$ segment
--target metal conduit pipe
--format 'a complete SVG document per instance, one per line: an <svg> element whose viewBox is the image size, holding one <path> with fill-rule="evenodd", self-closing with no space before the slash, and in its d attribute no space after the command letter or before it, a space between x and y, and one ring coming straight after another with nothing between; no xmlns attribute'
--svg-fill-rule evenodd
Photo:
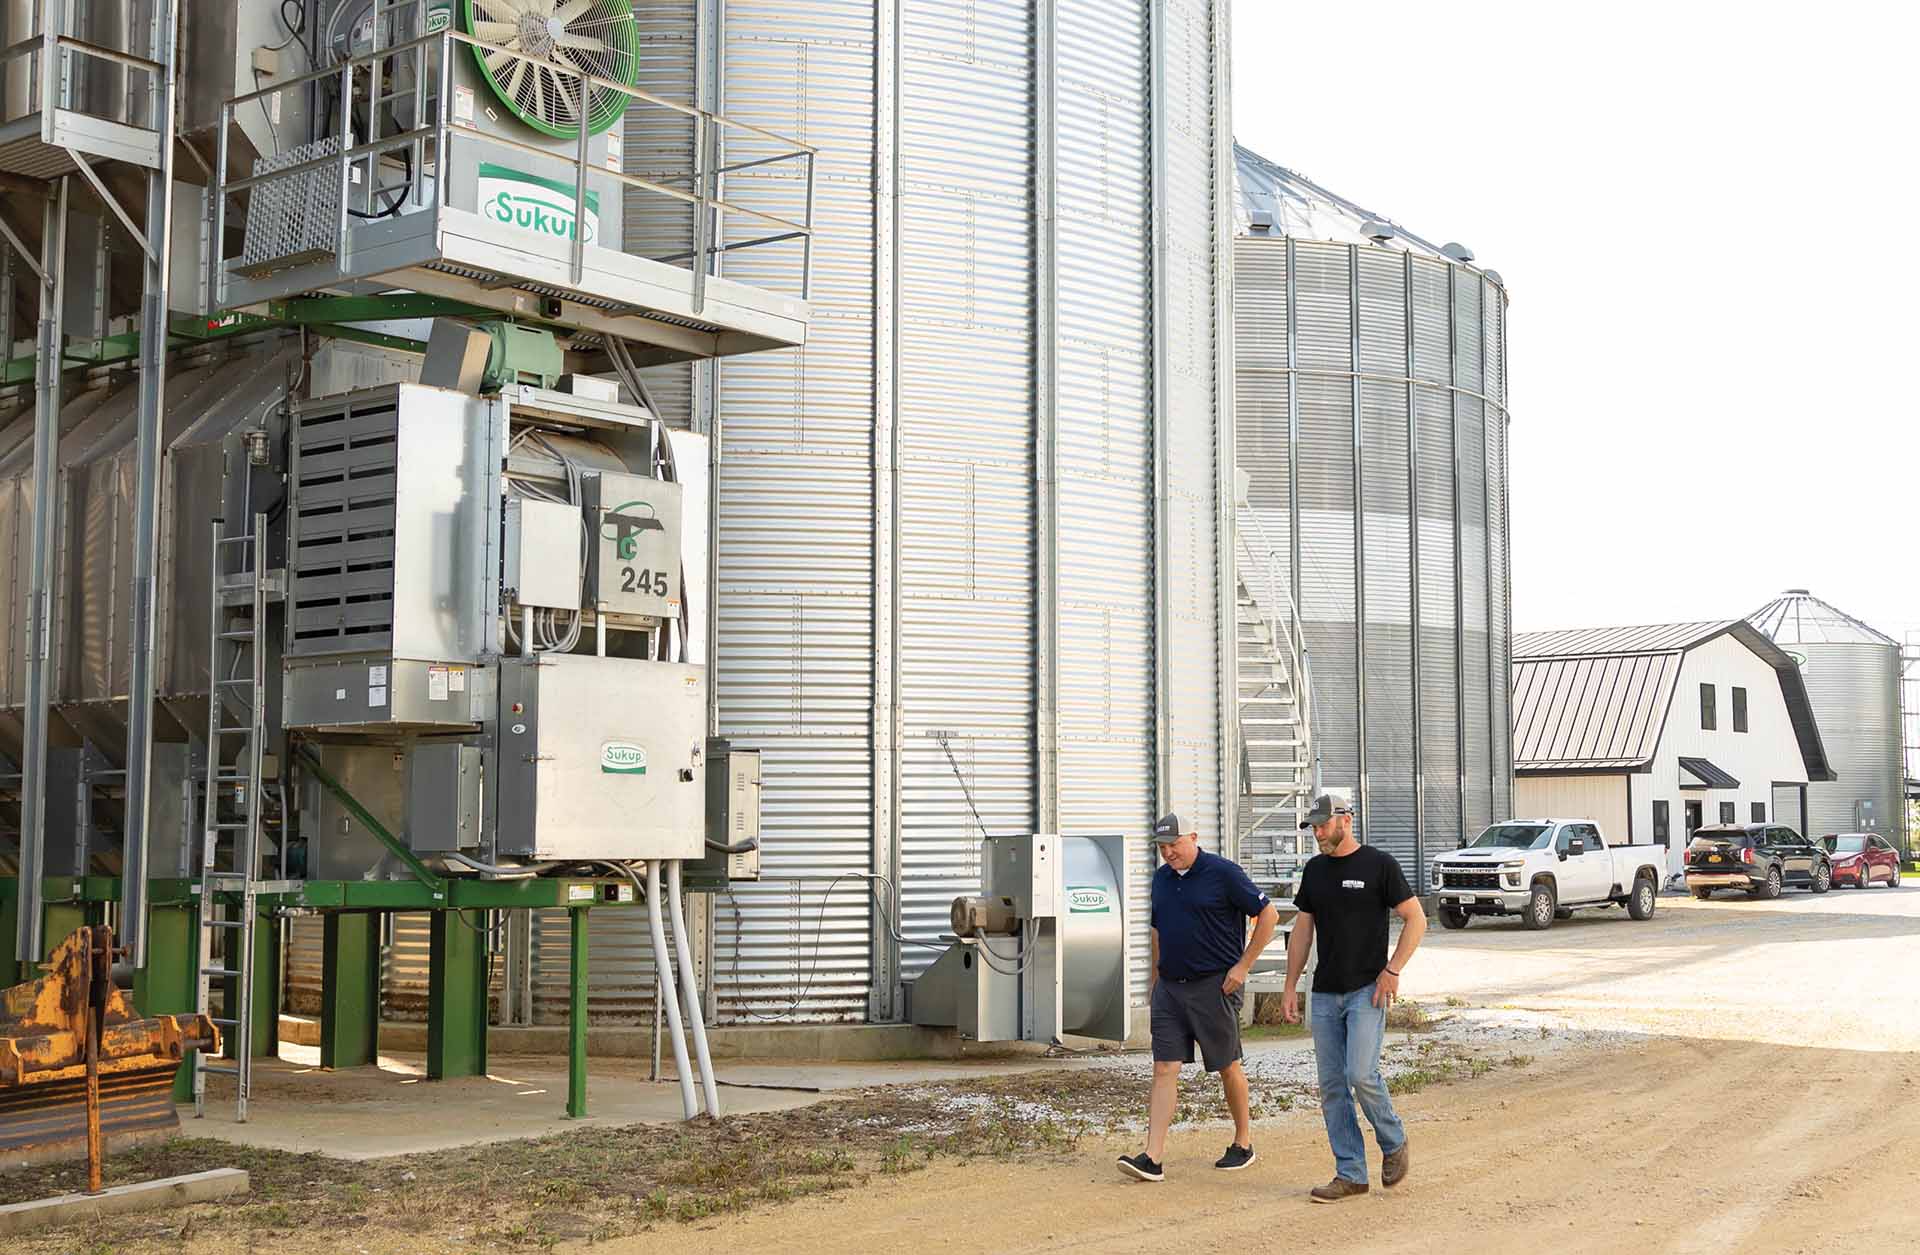
<svg viewBox="0 0 1920 1255"><path fill-rule="evenodd" d="M646 882L648 901L648 916L652 938L655 969L661 982L660 1001L664 1003L673 1044L677 1075L681 1091L684 1118L690 1120L698 1114L698 1102L687 1054L671 959L666 942L661 911L659 860L647 860Z"/></svg>
<svg viewBox="0 0 1920 1255"><path fill-rule="evenodd" d="M685 929L685 918L682 908L682 861L675 859L668 862L668 902L674 925L673 938L679 966L686 1021L691 1029L707 1113L717 1119L720 1113L716 1084L701 1010L698 984Z"/></svg>

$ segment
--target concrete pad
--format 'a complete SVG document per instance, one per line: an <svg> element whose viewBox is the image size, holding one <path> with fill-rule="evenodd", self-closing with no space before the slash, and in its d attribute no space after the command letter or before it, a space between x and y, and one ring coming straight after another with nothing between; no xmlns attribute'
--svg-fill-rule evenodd
<svg viewBox="0 0 1920 1255"><path fill-rule="evenodd" d="M423 1055L402 1051L382 1052L378 1066L330 1071L318 1068L318 1049L283 1044L279 1059L257 1061L247 1123L234 1123L230 1086L211 1080L204 1118L194 1119L189 1106L182 1109L182 1133L251 1146L364 1160L560 1134L583 1128L675 1123L684 1118L669 1051L663 1081L648 1081L645 1059L600 1058L589 1064L588 1118L573 1120L566 1117L567 1060L548 1056L491 1056L488 1076L428 1081ZM1027 1058L971 1062L883 1062L854 1064L765 1060L731 1061L717 1068L723 1114L781 1111L809 1105L837 1092L877 1085L930 1083L1092 1064L1093 1058L1043 1060Z"/></svg>
<svg viewBox="0 0 1920 1255"><path fill-rule="evenodd" d="M0 1238L44 1228L74 1224L106 1216L206 1202L246 1193L250 1187L248 1172L237 1169L217 1169L193 1174L110 1187L98 1195L77 1194L0 1206Z"/></svg>
<svg viewBox="0 0 1920 1255"><path fill-rule="evenodd" d="M964 1041L951 1031L899 1024L774 1024L708 1026L710 1055L716 1059L790 1059L853 1062L930 1059L1012 1059L1041 1057L1047 1048L1037 1043ZM501 1054L566 1056L569 1046L567 1026L561 1025L495 1026L488 1030L489 1051ZM593 1058L649 1058L653 1046L650 1027L594 1024L587 1032L587 1050ZM419 1053L426 1049L427 1025L412 1021L383 1021L378 1030L382 1050ZM319 1045L318 1021L310 1017L283 1014L280 1018L280 1041L305 1046ZM1112 1044L1074 1038L1066 1043L1077 1049L1109 1048Z"/></svg>

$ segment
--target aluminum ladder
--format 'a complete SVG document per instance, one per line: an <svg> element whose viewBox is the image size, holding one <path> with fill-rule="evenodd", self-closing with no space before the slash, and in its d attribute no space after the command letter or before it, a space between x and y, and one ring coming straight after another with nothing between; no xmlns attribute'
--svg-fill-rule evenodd
<svg viewBox="0 0 1920 1255"><path fill-rule="evenodd" d="M236 1122L245 1122L251 1083L255 938L258 894L271 886L260 877L261 783L265 736L266 654L262 647L270 585L264 562L267 516L254 513L249 531L227 536L224 520L214 519L211 563L210 678L196 987L196 1010L216 1023L232 1044L232 1064L209 1063L205 1052L196 1053L193 1086L196 1117L204 1115L208 1075L230 1075L236 1079ZM214 979L233 981L221 1016L212 1015L211 994ZM228 863L221 866L223 837L227 840ZM219 961L215 960L215 935L222 936Z"/></svg>

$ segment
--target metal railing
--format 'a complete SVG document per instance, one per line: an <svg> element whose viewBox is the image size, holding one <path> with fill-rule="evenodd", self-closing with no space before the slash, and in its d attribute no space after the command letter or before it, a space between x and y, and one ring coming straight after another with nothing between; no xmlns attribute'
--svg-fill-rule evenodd
<svg viewBox="0 0 1920 1255"><path fill-rule="evenodd" d="M147 74L146 94L150 99L157 94L166 68L158 60L70 35L73 15L83 7L60 0L44 0L39 18L40 31L0 50L0 80L10 63L38 56L36 93L29 98L28 110L50 115L57 110L69 110L105 121L149 129L155 112L149 105L147 124L136 120L131 76L135 73ZM100 113L88 108L86 76L75 72L74 61L98 62L121 68L120 98L123 103L118 117ZM132 48L137 25L134 6L129 6L125 43ZM0 97L0 123L17 120L4 116L5 99Z"/></svg>
<svg viewBox="0 0 1920 1255"><path fill-rule="evenodd" d="M332 170L337 184L338 200L333 243L336 257L348 258L356 192L361 205L378 205L381 198L400 193L417 209L426 207L426 186L431 179L434 209L447 210L455 139L569 163L575 176L570 277L576 285L583 278L588 175L685 204L692 219L693 250L652 259L670 263L691 260L693 309L703 309L706 279L720 253L797 240L801 246L800 299L811 299L816 148L765 129L669 100L617 81L505 48L451 28L388 45L226 100L221 107L210 238L223 242L230 198L274 183ZM582 105L577 148L571 155L478 127L472 119L455 118L452 67L457 45L526 62L575 85ZM627 95L629 106L660 109L686 116L696 127L695 164L689 191L591 162L588 151L595 132L587 122L596 89ZM331 121L341 142L338 150L249 176L230 177L229 135L240 109L326 80L337 83L339 114ZM800 222L725 199L721 187L726 173L794 161L804 167L804 212ZM382 83L402 60L411 61L414 127L381 136L378 109L369 110L369 135L352 144L355 89L364 82L367 99L385 100ZM773 153L723 165L720 156L723 136L774 145ZM768 232L752 238L723 243L728 214L766 225ZM406 150L406 184L379 183L379 159ZM211 248L210 301L216 302L225 247Z"/></svg>
<svg viewBox="0 0 1920 1255"><path fill-rule="evenodd" d="M1311 657L1298 604L1289 579L1284 574L1290 557L1271 541L1257 512L1242 503L1238 509L1237 541L1246 564L1243 580L1267 629L1269 639L1276 648L1283 648L1289 671L1301 747L1306 752L1309 776L1307 793L1316 792L1320 783L1320 754L1312 733L1313 711ZM1264 599L1252 576L1256 570L1265 574L1266 595ZM1272 814L1263 816L1246 835L1251 836ZM1293 793L1296 813L1301 810L1301 791ZM1243 722L1243 754L1246 736Z"/></svg>

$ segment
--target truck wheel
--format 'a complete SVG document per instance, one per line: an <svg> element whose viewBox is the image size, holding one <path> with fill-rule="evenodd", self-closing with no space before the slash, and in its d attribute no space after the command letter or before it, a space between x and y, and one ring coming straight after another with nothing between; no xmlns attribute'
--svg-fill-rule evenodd
<svg viewBox="0 0 1920 1255"><path fill-rule="evenodd" d="M1750 890L1750 895L1759 900L1774 900L1780 898L1783 887L1783 876L1778 866L1768 869L1766 880L1763 885Z"/></svg>
<svg viewBox="0 0 1920 1255"><path fill-rule="evenodd" d="M1523 916L1523 921L1528 930L1541 931L1549 929L1557 916L1557 899L1553 887L1545 882L1536 882L1532 888L1529 903Z"/></svg>
<svg viewBox="0 0 1920 1255"><path fill-rule="evenodd" d="M1459 930L1467 927L1471 917L1466 911L1458 907L1442 906L1439 911L1439 917L1443 927L1452 930Z"/></svg>
<svg viewBox="0 0 1920 1255"><path fill-rule="evenodd" d="M1832 887L1832 870L1830 864L1823 862L1815 868L1812 875L1811 890L1814 894L1824 894Z"/></svg>
<svg viewBox="0 0 1920 1255"><path fill-rule="evenodd" d="M1712 896L1712 890L1707 888L1694 889L1693 893L1696 899L1703 901L1709 900Z"/></svg>
<svg viewBox="0 0 1920 1255"><path fill-rule="evenodd" d="M1631 918L1637 921L1644 921L1653 917L1656 901L1656 894L1654 884L1651 878L1643 876L1637 879L1628 901L1628 911Z"/></svg>

